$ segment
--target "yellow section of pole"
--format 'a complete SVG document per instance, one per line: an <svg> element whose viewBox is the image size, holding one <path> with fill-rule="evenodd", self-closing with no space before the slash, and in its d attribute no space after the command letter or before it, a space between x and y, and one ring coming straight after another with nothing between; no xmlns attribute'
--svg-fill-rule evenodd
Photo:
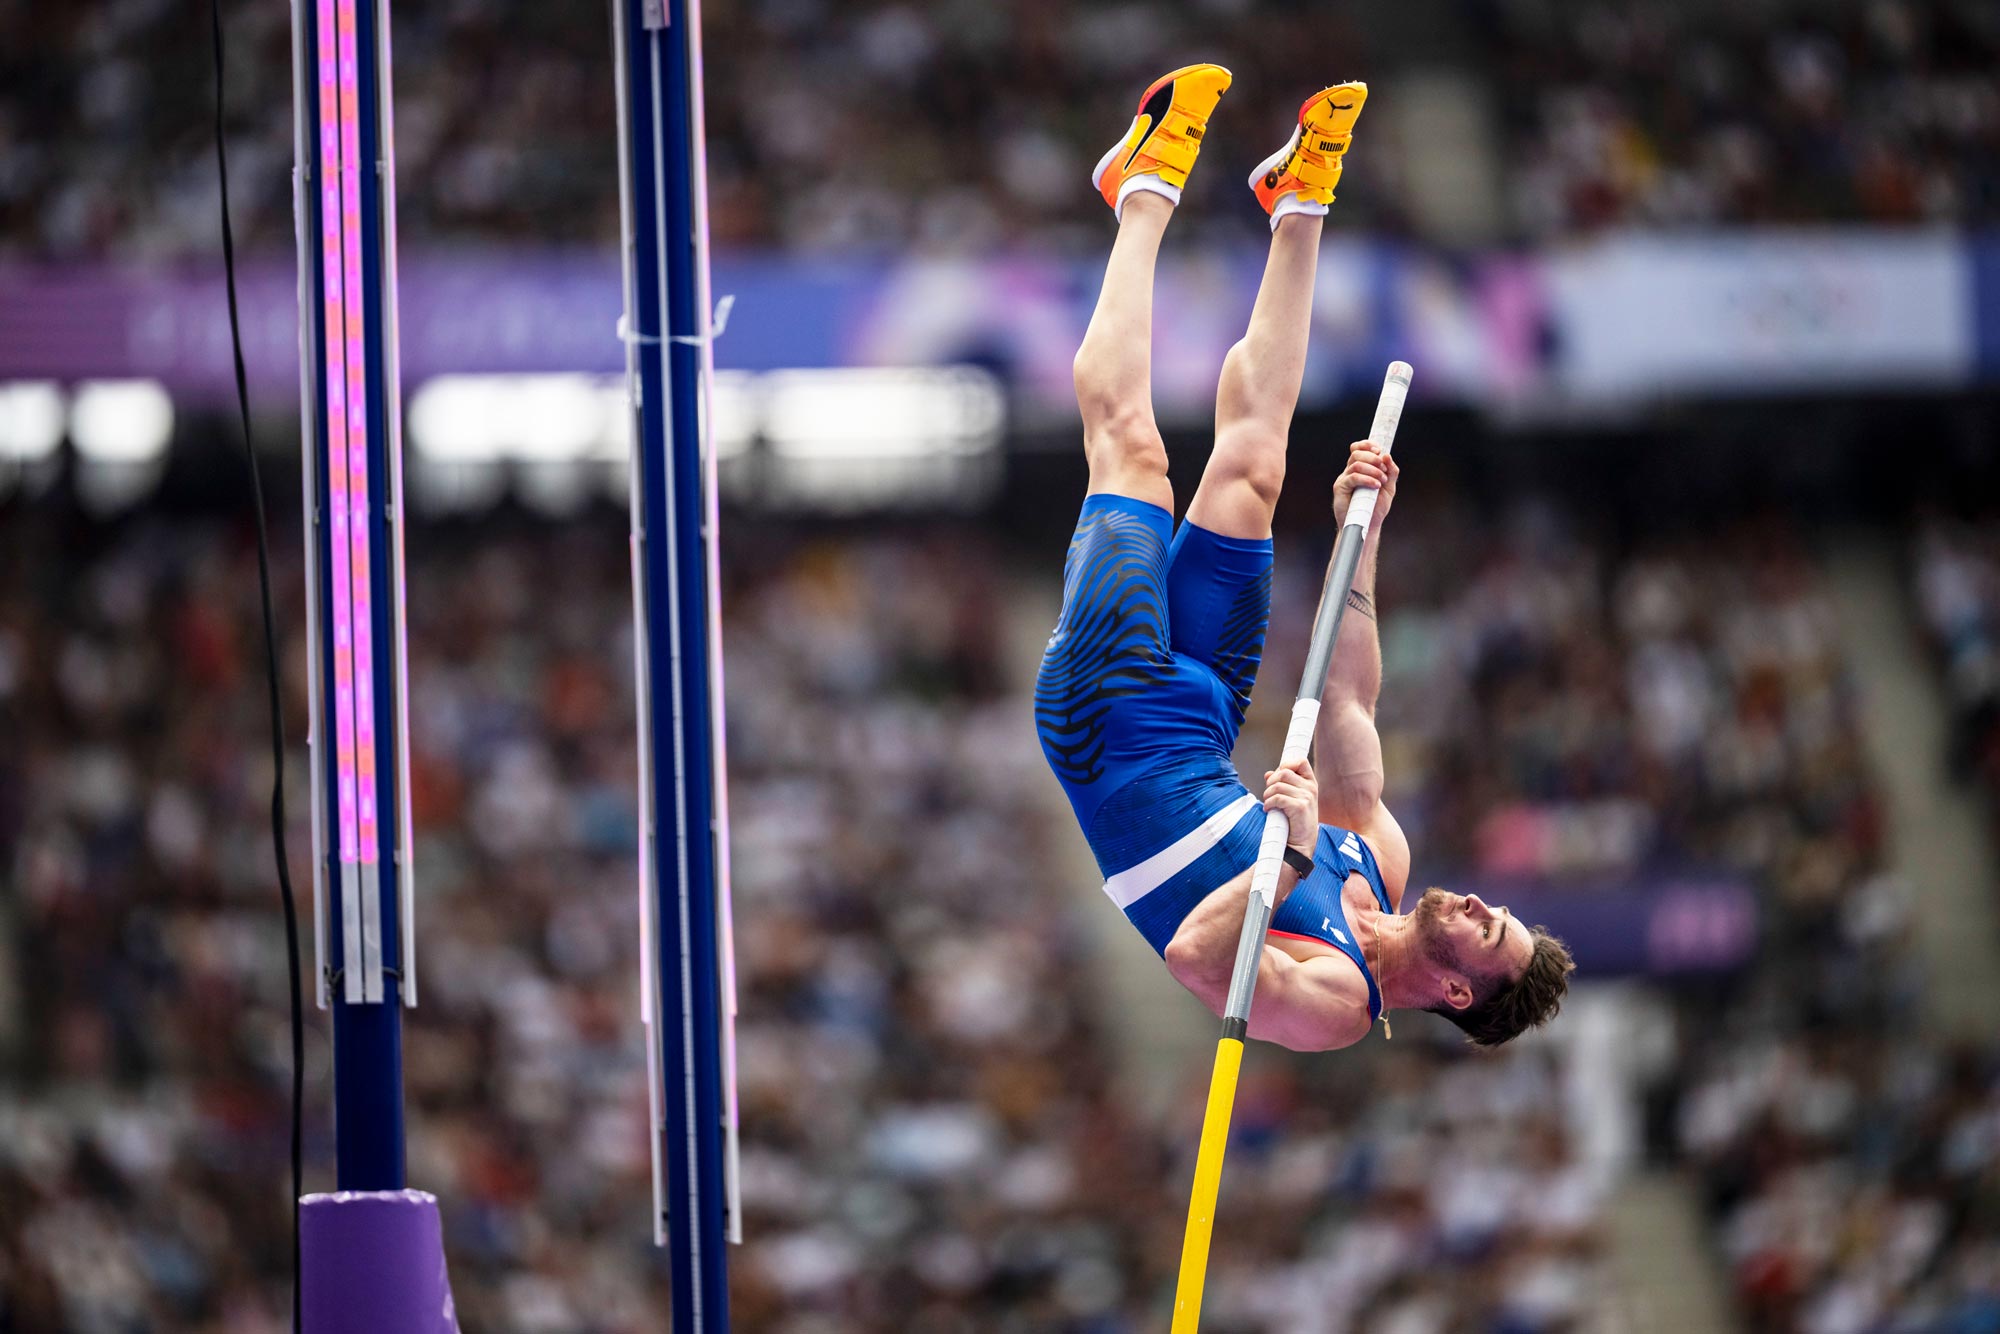
<svg viewBox="0 0 2000 1334"><path fill-rule="evenodd" d="M1242 1039L1225 1037L1219 1041L1204 1118L1188 1217L1170 1334L1197 1334L1222 1166L1244 1049Z"/></svg>

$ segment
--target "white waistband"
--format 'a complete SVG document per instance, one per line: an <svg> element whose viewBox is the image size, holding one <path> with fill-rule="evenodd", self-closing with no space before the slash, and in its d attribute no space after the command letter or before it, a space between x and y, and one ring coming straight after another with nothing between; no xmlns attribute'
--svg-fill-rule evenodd
<svg viewBox="0 0 2000 1334"><path fill-rule="evenodd" d="M1175 842L1136 865L1112 876L1104 883L1104 891L1120 909L1124 909L1186 868L1218 843L1258 801L1246 791L1233 802L1217 811Z"/></svg>

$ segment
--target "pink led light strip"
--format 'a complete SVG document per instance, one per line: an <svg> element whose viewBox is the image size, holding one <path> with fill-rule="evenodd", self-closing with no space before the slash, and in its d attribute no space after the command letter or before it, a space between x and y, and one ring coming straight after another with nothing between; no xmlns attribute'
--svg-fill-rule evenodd
<svg viewBox="0 0 2000 1334"><path fill-rule="evenodd" d="M361 865L374 867L379 861L376 797L377 790L371 576L367 458L364 337L365 309L360 241L361 231L358 59L354 0L338 0L342 167L341 184L345 289L356 298L347 303L346 318L348 399L357 409L348 415L348 448L352 598L355 667L356 765L360 788L358 818Z"/></svg>
<svg viewBox="0 0 2000 1334"><path fill-rule="evenodd" d="M320 185L325 326L327 415L326 451L330 532L339 857L343 864L375 865L379 857L375 799L374 679L368 529L367 427L359 197L359 97L353 0L317 0Z"/></svg>
<svg viewBox="0 0 2000 1334"><path fill-rule="evenodd" d="M347 436L347 410L344 297L341 267L340 148L339 83L334 19L331 5L324 0L318 4L319 174L325 333L328 483L328 517L331 527L331 600L335 682L333 690L339 861L346 866L359 861L355 751L353 659L353 616L348 538L349 499L346 469L333 465Z"/></svg>

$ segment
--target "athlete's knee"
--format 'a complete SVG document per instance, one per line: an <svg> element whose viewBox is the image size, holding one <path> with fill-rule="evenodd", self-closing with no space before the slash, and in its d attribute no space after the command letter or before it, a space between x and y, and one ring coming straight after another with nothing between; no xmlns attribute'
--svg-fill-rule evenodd
<svg viewBox="0 0 2000 1334"><path fill-rule="evenodd" d="M1275 506L1282 491L1285 479L1287 434L1283 428L1266 421L1241 420L1220 429L1204 476L1228 483L1238 483L1246 487L1266 506Z"/></svg>
<svg viewBox="0 0 2000 1334"><path fill-rule="evenodd" d="M1220 435L1239 425L1260 428L1265 435L1278 437L1280 451L1296 405L1296 393L1282 393L1267 386L1273 377L1263 374L1248 340L1238 340L1226 355L1217 393L1217 428Z"/></svg>
<svg viewBox="0 0 2000 1334"><path fill-rule="evenodd" d="M1149 406L1116 406L1100 413L1084 412L1086 457L1094 474L1136 475L1166 477L1167 458L1163 440Z"/></svg>
<svg viewBox="0 0 2000 1334"><path fill-rule="evenodd" d="M1084 429L1086 455L1095 479L1120 484L1133 479L1143 481L1166 476L1167 462L1164 444L1154 417L1147 381L1103 346L1087 338L1074 359L1073 372L1076 396Z"/></svg>

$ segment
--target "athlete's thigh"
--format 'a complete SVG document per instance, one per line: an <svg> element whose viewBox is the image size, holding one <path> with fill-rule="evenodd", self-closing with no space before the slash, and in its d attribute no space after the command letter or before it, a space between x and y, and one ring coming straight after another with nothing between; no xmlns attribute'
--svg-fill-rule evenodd
<svg viewBox="0 0 2000 1334"><path fill-rule="evenodd" d="M1175 500L1172 485L1164 471L1146 466L1135 466L1121 460L1092 460L1086 497L1107 496L1133 500L1164 510L1171 514Z"/></svg>
<svg viewBox="0 0 2000 1334"><path fill-rule="evenodd" d="M1228 691L1234 707L1228 731L1231 743L1247 707L1259 666L1269 616L1273 545L1271 539L1230 537L1212 531L1189 518L1175 535L1169 557L1167 584L1171 647L1177 652L1209 666Z"/></svg>
<svg viewBox="0 0 2000 1334"><path fill-rule="evenodd" d="M1063 609L1038 671L1035 717L1045 755L1074 800L1085 800L1079 788L1093 787L1105 780L1125 749L1121 716L1133 711L1127 702L1167 688L1173 673L1166 581L1172 530L1172 515L1160 506L1127 496L1103 493L1087 496L1065 560Z"/></svg>

